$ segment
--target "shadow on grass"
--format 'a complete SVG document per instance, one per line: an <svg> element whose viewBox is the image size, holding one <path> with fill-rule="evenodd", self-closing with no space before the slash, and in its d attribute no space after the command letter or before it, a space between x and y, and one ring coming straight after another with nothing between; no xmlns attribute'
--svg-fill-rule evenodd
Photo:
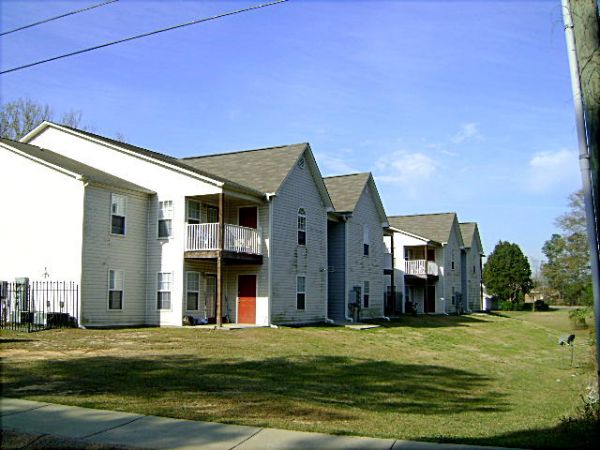
<svg viewBox="0 0 600 450"><path fill-rule="evenodd" d="M449 439L444 441L449 443L488 446L497 446L542 449L587 449L596 448L600 438L600 429L592 427L587 424L580 422L573 422L568 426L561 424L555 427L539 429L525 429L516 432L482 438ZM523 418L525 427L527 418Z"/></svg>
<svg viewBox="0 0 600 450"><path fill-rule="evenodd" d="M377 324L385 328L407 327L408 328L435 328L448 327L467 326L465 325L480 323L485 321L479 318L469 315L430 315L424 314L422 315L404 315L400 317L392 319L389 321L380 319L366 320L364 322Z"/></svg>
<svg viewBox="0 0 600 450"><path fill-rule="evenodd" d="M425 415L462 413L466 411L489 412L505 411L509 409L503 395L493 389L494 379L477 373L433 365L417 365L333 356L276 358L257 360L233 360L171 355L152 358L133 358L107 356L55 361L33 361L26 366L8 361L3 365L4 395L15 397L26 396L31 398L37 395L59 403L67 397L71 404L103 396L122 398L124 403L131 400L154 402L158 408L173 403L176 417L199 419L215 419L207 406L193 413L182 406L199 401L209 404L217 403L223 420L266 415L272 418L312 416L322 421L354 418L353 410L364 410L376 413L417 413ZM92 403L86 406L103 407Z"/></svg>

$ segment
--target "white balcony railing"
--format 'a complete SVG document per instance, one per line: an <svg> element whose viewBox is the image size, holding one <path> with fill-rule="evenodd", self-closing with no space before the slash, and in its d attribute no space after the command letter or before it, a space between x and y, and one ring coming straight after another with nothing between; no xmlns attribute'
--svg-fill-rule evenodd
<svg viewBox="0 0 600 450"><path fill-rule="evenodd" d="M228 224L225 224L224 250L238 253L261 254L260 236L257 229ZM186 251L219 250L219 223L204 223L200 224L187 224Z"/></svg>
<svg viewBox="0 0 600 450"><path fill-rule="evenodd" d="M235 225L225 224L225 235L224 244L225 250L240 253L257 254L257 255L261 254L260 236L257 229Z"/></svg>
<svg viewBox="0 0 600 450"><path fill-rule="evenodd" d="M434 276L438 276L438 265L434 261L418 260L405 260L405 275L424 276L430 275Z"/></svg>

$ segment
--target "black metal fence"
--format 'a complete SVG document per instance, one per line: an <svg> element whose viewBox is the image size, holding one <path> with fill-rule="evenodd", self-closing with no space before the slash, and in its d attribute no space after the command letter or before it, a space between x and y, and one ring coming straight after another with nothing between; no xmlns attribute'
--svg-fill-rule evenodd
<svg viewBox="0 0 600 450"><path fill-rule="evenodd" d="M73 282L55 281L32 281L30 282L0 282L0 328L29 332L52 328L78 327L79 298L79 285Z"/></svg>

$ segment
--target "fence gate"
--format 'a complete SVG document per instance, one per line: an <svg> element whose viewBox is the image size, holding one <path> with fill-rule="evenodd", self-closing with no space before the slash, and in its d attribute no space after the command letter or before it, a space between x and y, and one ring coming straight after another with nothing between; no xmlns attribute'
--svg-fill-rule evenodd
<svg viewBox="0 0 600 450"><path fill-rule="evenodd" d="M28 332L52 328L78 327L79 297L79 285L73 282L55 281L18 281L12 283L0 282L0 301L1 305L0 318L0 328Z"/></svg>

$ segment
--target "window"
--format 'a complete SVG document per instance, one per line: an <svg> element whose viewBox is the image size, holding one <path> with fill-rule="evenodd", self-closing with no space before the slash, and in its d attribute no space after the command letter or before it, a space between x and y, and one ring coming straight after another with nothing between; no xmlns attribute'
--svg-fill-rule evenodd
<svg viewBox="0 0 600 450"><path fill-rule="evenodd" d="M370 282L368 281L364 281L363 286L363 305L364 309L369 307L370 287Z"/></svg>
<svg viewBox="0 0 600 450"><path fill-rule="evenodd" d="M369 229L367 224L363 224L363 253L366 257L367 256L369 255L369 246L370 242Z"/></svg>
<svg viewBox="0 0 600 450"><path fill-rule="evenodd" d="M121 310L123 307L123 272L120 270L109 270L108 291L108 310Z"/></svg>
<svg viewBox="0 0 600 450"><path fill-rule="evenodd" d="M171 308L171 292L173 280L173 274L170 272L159 272L157 278L157 309L162 310L167 310Z"/></svg>
<svg viewBox="0 0 600 450"><path fill-rule="evenodd" d="M187 298L186 307L187 310L198 310L199 308L200 273L196 272L186 272L186 300Z"/></svg>
<svg viewBox="0 0 600 450"><path fill-rule="evenodd" d="M219 210L217 207L211 206L207 206L207 223L215 223L219 222Z"/></svg>
<svg viewBox="0 0 600 450"><path fill-rule="evenodd" d="M200 216L201 206L199 202L193 200L189 200L187 206L187 224L200 224Z"/></svg>
<svg viewBox="0 0 600 450"><path fill-rule="evenodd" d="M297 310L305 310L306 292L306 276L297 276Z"/></svg>
<svg viewBox="0 0 600 450"><path fill-rule="evenodd" d="M168 238L172 236L173 201L159 201L158 222L158 238Z"/></svg>
<svg viewBox="0 0 600 450"><path fill-rule="evenodd" d="M125 219L126 211L125 198L123 195L115 194L111 194L111 233L118 235L125 235Z"/></svg>
<svg viewBox="0 0 600 450"><path fill-rule="evenodd" d="M454 305L456 304L455 287L453 286L452 286L452 293L451 300L451 304Z"/></svg>
<svg viewBox="0 0 600 450"><path fill-rule="evenodd" d="M451 269L454 270L455 268L455 258L454 249L452 252L451 267Z"/></svg>
<svg viewBox="0 0 600 450"><path fill-rule="evenodd" d="M476 268L474 264L472 267L472 273L475 274L476 272Z"/></svg>
<svg viewBox="0 0 600 450"><path fill-rule="evenodd" d="M304 208L298 208L297 225L297 239L298 245L306 245L306 214Z"/></svg>

